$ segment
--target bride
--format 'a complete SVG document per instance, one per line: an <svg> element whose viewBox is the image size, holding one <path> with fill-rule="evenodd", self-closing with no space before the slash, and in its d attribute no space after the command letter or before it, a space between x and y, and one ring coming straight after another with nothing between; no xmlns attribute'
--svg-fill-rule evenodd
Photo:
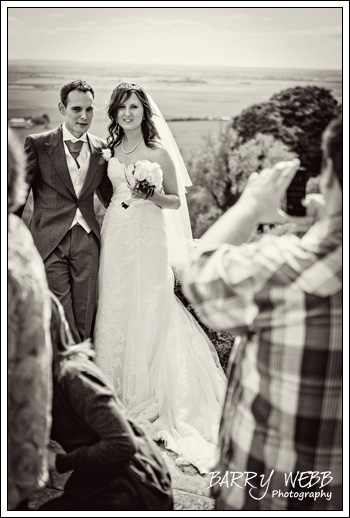
<svg viewBox="0 0 350 518"><path fill-rule="evenodd" d="M107 147L102 154L108 162L108 175L113 185L114 193L103 222L99 277L99 294L94 339L97 364L113 383L120 398L127 408L131 416L148 428L154 439L163 441L167 448L179 454L178 463L192 463L202 473L208 472L215 461L219 425L226 386L226 379L214 347L195 320L175 296L173 266L179 268L185 260L191 235L184 185L191 185L186 169L170 131L153 100L137 84L123 83L114 89L108 107L110 121Z"/></svg>

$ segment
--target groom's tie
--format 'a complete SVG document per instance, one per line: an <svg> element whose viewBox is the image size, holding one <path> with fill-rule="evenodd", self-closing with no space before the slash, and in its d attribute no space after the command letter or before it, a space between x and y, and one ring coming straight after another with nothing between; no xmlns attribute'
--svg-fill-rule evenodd
<svg viewBox="0 0 350 518"><path fill-rule="evenodd" d="M70 152L76 163L78 168L80 168L80 164L79 164L77 159L80 153L83 143L83 141L79 140L75 142L74 142L70 140L65 141L65 142Z"/></svg>

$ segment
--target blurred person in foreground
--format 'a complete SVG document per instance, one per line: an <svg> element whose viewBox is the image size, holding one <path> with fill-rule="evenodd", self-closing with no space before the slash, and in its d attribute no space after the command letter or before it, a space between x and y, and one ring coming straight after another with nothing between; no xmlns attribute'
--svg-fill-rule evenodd
<svg viewBox="0 0 350 518"><path fill-rule="evenodd" d="M53 347L53 376L52 439L60 444L66 452L60 453L49 452L49 468L61 473L73 471L66 483L63 494L43 504L39 510L64 510L68 511L81 510L173 510L173 500L170 474L157 446L126 414L124 408L114 394L114 390L98 368L91 360L94 354L89 340L79 344L74 344L62 306L56 297L51 293L52 303L51 335Z"/></svg>
<svg viewBox="0 0 350 518"><path fill-rule="evenodd" d="M92 332L96 305L96 287L99 259L100 237L100 227L95 214L93 201L95 191L102 203L107 206L112 195L112 186L107 176L106 161L100 156L104 141L88 132L93 119L94 109L94 91L89 84L81 80L75 80L63 86L60 92L59 112L63 117L63 124L52 130L42 133L30 135L25 139L25 151L27 155L27 180L33 192L34 206L32 218L29 225L34 241L44 261L50 290L58 297L62 304L75 342L79 342L92 336ZM23 205L18 214L23 212Z"/></svg>
<svg viewBox="0 0 350 518"><path fill-rule="evenodd" d="M8 132L8 510L26 510L26 502L32 492L45 485L48 476L47 465L47 451L51 422L51 355L50 325L51 305L43 262L33 242L32 236L24 223L13 213L26 200L27 190L25 179L25 156L11 129Z"/></svg>
<svg viewBox="0 0 350 518"><path fill-rule="evenodd" d="M300 239L293 235L267 236L255 243L243 244L260 222L282 223L288 220L279 203L299 166L298 159L277 164L272 168L251 175L240 200L203 235L199 251L185 275L184 291L206 325L219 330L234 330L241 333L242 339L235 357L231 359L231 367L220 432L220 460L211 473L210 485L218 510L342 510L342 176L343 131L341 118L331 122L324 132L322 141L323 161L319 186L324 197L326 214Z"/></svg>

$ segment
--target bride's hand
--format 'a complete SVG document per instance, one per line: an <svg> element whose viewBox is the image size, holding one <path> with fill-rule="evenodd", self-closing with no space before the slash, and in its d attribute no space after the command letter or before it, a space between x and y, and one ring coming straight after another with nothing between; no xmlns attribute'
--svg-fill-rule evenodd
<svg viewBox="0 0 350 518"><path fill-rule="evenodd" d="M132 198L137 199L145 199L143 200L150 198L154 193L154 188L150 188L146 190L148 191L143 191L138 188L135 187L133 188L130 187L131 194Z"/></svg>

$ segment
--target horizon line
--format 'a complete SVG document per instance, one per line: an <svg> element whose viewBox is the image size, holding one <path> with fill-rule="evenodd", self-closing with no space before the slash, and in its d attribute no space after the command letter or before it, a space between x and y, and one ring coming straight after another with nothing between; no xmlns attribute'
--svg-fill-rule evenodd
<svg viewBox="0 0 350 518"><path fill-rule="evenodd" d="M143 67L152 66L177 67L191 67L222 68L226 68L247 69L251 68L262 69L291 70L315 70L330 71L343 72L343 68L324 68L302 67L268 66L263 66L259 65L249 66L206 64L196 64L188 63L184 64L176 63L168 64L170 63L134 63L130 64L111 61L93 61L71 60L48 58L24 58L11 58L7 60L7 63L23 61L28 62L45 62L73 64L78 64L82 65L92 63L102 65L106 64L118 66L124 66L128 67L139 66Z"/></svg>

